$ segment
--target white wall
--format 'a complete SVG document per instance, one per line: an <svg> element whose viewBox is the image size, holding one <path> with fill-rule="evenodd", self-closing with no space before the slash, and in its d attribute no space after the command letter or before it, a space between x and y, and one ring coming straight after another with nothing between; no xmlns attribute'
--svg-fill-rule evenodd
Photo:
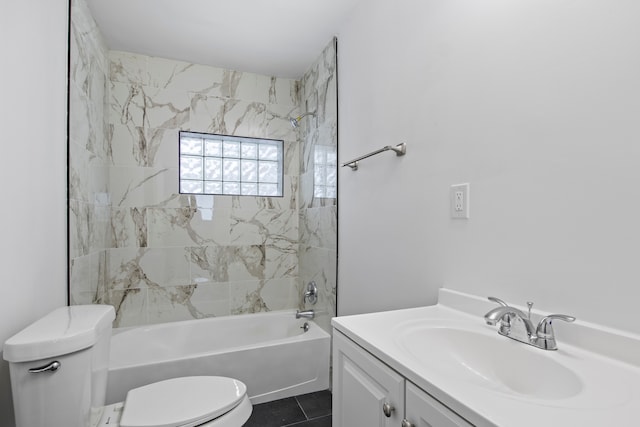
<svg viewBox="0 0 640 427"><path fill-rule="evenodd" d="M531 299L540 310L572 314L582 319L640 333L638 302L640 298L640 224L637 218L640 207L640 24L640 3L630 0L427 0L365 1L339 33L340 162L392 143L407 142L407 156L398 159L388 152L362 162L357 173L341 167L339 201L339 315L428 304L436 301L437 289L443 286L480 295L495 295L517 305ZM463 182L471 183L471 218L467 221L449 219L449 185Z"/></svg>
<svg viewBox="0 0 640 427"><path fill-rule="evenodd" d="M67 58L67 0L29 0L16 2L3 2L0 8L0 38L2 44L3 60L0 82L0 142L2 149L0 160L0 180L2 187L3 208L0 212L0 243L2 258L0 272L0 343L42 315L66 303L66 80ZM8 367L3 360L0 364L0 426L13 426Z"/></svg>

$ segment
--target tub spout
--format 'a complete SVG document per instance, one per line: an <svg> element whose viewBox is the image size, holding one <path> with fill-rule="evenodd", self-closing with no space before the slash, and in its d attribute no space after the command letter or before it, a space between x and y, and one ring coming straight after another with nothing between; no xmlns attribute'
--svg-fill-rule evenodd
<svg viewBox="0 0 640 427"><path fill-rule="evenodd" d="M302 311L298 310L297 309L296 315L296 319L305 318L309 319L313 319L315 317L315 313L313 309L309 310Z"/></svg>

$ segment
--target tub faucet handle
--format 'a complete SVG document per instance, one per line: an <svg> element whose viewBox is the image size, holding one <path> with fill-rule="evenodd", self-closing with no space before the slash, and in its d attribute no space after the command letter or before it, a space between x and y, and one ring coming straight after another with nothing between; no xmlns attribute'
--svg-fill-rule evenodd
<svg viewBox="0 0 640 427"><path fill-rule="evenodd" d="M312 281L307 284L306 291L304 295L304 302L308 302L313 305L315 305L318 299L318 293L317 286L315 282L316 281Z"/></svg>

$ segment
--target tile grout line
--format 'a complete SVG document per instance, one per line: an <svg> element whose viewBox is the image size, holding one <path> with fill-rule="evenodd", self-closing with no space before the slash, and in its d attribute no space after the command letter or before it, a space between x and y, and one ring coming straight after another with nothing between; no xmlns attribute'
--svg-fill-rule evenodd
<svg viewBox="0 0 640 427"><path fill-rule="evenodd" d="M308 422L310 420L302 407L302 406L298 400L297 396L294 396L295 401L301 411L302 412L305 419L301 421L296 422L289 424L282 425L279 427L290 427L301 426Z"/></svg>
<svg viewBox="0 0 640 427"><path fill-rule="evenodd" d="M329 415L325 415L302 421L296 422L292 424L287 424L279 427L287 427L306 426L309 421L321 419L327 417L331 417L331 414L327 414Z"/></svg>
<svg viewBox="0 0 640 427"><path fill-rule="evenodd" d="M283 424L273 424L272 427L302 427L310 425L309 423L312 421L328 418L331 419L332 415L331 411L325 414L315 416L311 419L304 409L303 405L299 400L299 396L291 396L294 400L298 408L303 415L303 420L295 421L291 423ZM268 405L273 402L268 402L259 405ZM279 400L288 400L289 398L284 399ZM276 423L278 421L274 420ZM279 421L283 422L284 420Z"/></svg>
<svg viewBox="0 0 640 427"><path fill-rule="evenodd" d="M305 421L308 421L309 419L309 418L306 413L304 409L300 403L298 399L298 396L295 396L296 403L297 403L302 412L305 417Z"/></svg>
<svg viewBox="0 0 640 427"><path fill-rule="evenodd" d="M326 417L330 417L333 415L330 413L328 414L322 415L312 418L310 418L306 421L311 421L324 418Z"/></svg>

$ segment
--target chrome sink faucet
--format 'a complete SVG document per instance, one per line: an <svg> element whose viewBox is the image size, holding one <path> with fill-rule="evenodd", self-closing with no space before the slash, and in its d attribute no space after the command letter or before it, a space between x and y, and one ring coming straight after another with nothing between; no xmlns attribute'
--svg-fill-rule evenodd
<svg viewBox="0 0 640 427"><path fill-rule="evenodd" d="M498 333L509 338L546 350L557 350L557 345L552 324L553 320L562 320L568 322L574 322L576 317L559 314L554 314L544 317L535 328L530 318L533 303L527 301L528 311L526 315L520 310L509 305L500 299L493 297L488 297L489 301L496 302L500 306L488 312L484 315L485 322L489 325L494 325L498 324L499 328Z"/></svg>

